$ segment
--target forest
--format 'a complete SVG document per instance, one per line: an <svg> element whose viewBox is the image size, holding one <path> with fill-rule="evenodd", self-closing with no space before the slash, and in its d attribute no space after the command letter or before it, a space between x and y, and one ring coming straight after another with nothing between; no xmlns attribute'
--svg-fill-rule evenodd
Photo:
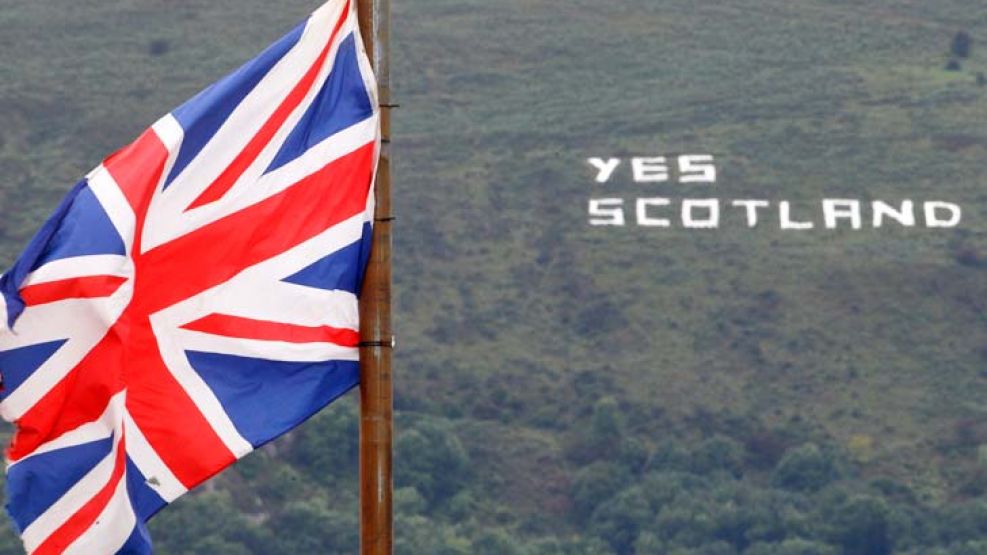
<svg viewBox="0 0 987 555"><path fill-rule="evenodd" d="M619 0L603 5L585 0L410 0L393 6L394 153L396 378L395 547L399 555L987 555L987 173L987 4L962 0ZM260 51L317 6L314 0L127 0L0 0L0 267L7 268L73 183L153 121ZM357 398L353 393L159 513L149 525L159 555L353 554L357 552ZM716 159L717 183L702 198L759 198L815 207L824 198L916 201L947 201L963 207L962 221L950 228L891 225L784 233L772 218L749 230L738 208L720 230L589 225L587 200L604 196L626 197L630 224L636 197L683 197L696 184L636 183L627 168L600 184L591 157L675 156L707 152ZM8 518L0 526L0 555L23 553Z"/></svg>

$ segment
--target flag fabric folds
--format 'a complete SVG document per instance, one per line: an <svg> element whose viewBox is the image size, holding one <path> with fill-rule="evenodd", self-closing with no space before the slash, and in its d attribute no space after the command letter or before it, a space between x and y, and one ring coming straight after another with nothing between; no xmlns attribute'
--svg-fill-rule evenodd
<svg viewBox="0 0 987 555"><path fill-rule="evenodd" d="M373 181L379 148L379 112L373 76L359 33L354 3L332 0L253 60L155 123L134 142L108 158L72 190L0 282L0 372L3 378L0 413L17 428L7 455L7 508L30 554L73 554L152 553L145 522L162 507L263 444L288 431L358 383L358 293L369 252L373 209Z"/></svg>

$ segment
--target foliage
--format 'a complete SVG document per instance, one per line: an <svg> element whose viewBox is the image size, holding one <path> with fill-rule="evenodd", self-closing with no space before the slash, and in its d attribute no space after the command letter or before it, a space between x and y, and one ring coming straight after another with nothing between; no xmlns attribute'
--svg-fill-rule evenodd
<svg viewBox="0 0 987 555"><path fill-rule="evenodd" d="M984 190L985 90L972 77L987 70L982 59L953 41L957 72L943 71L944 28L983 37L987 24L965 0L852 2L815 0L621 0L601 6L583 0L418 0L394 3L394 91L403 108L395 113L395 316L402 343L397 352L396 552L400 555L653 555L984 554L987 508L982 498L985 378ZM146 125L268 44L318 2L242 0L79 0L67 11L44 1L4 3L0 108L0 263L9 264L69 187L102 157L133 138ZM150 527L162 555L353 554L357 524L357 410L351 395L162 512ZM740 198L940 198L960 202L970 211L957 231L782 234L767 227L733 233L688 234L674 230L601 230L585 225L585 200L597 192L584 161L588 156L650 156L693 151L715 153L722 176L715 194ZM615 182L606 195L685 194L675 183L653 188ZM0 555L21 552L9 524L0 527Z"/></svg>
<svg viewBox="0 0 987 555"><path fill-rule="evenodd" d="M460 441L448 424L424 419L422 422L404 431L397 440L395 449L396 455L402 462L396 473L395 483L399 487L412 487L421 494L428 503L433 506L452 497L463 485L467 479L470 463L468 454Z"/></svg>
<svg viewBox="0 0 987 555"><path fill-rule="evenodd" d="M830 483L839 477L839 472L833 456L820 450L818 446L810 443L789 452L781 460L772 477L774 483L783 488L801 491L815 491Z"/></svg>
<svg viewBox="0 0 987 555"><path fill-rule="evenodd" d="M958 58L969 58L972 50L973 40L970 34L965 31L960 31L953 38L951 46L951 54Z"/></svg>

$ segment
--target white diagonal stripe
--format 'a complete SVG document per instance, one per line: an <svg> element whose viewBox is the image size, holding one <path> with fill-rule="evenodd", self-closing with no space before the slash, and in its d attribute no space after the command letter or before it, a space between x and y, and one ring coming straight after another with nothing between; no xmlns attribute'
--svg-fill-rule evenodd
<svg viewBox="0 0 987 555"><path fill-rule="evenodd" d="M124 243L127 253L131 253L136 227L136 219L132 208L119 186L105 166L101 165L88 175L89 186L111 221Z"/></svg>
<svg viewBox="0 0 987 555"><path fill-rule="evenodd" d="M179 122L171 113L163 117L153 124L152 129L165 147L170 153L176 153L179 151L184 138L184 130Z"/></svg>
<svg viewBox="0 0 987 555"><path fill-rule="evenodd" d="M132 282L127 282L110 297L94 299L73 299L31 307L24 311L16 325L16 333L0 333L0 351L63 339L70 334L69 340L5 399L0 404L0 415L12 422L19 419L78 365L106 334L111 325L119 318L132 294ZM65 322L73 323L72 330L65 330Z"/></svg>
<svg viewBox="0 0 987 555"><path fill-rule="evenodd" d="M347 291L328 291L305 286L275 281L269 278L265 281L255 283L253 287L234 287L223 291L224 295L217 295L209 305L211 313L223 314L256 320L269 321L310 327L329 326L336 328L357 329L359 325L359 309L357 296Z"/></svg>
<svg viewBox="0 0 987 555"><path fill-rule="evenodd" d="M28 275L24 282L23 287L56 281L96 276L110 276L127 277L133 273L133 263L130 258L118 255L89 255L55 260L44 265Z"/></svg>
<svg viewBox="0 0 987 555"><path fill-rule="evenodd" d="M124 473L120 478L112 496L94 522L87 530L65 549L63 555L96 555L116 553L126 542L133 531L137 521L128 495L126 475Z"/></svg>
<svg viewBox="0 0 987 555"><path fill-rule="evenodd" d="M317 172L333 162L367 145L375 140L378 124L377 116L371 116L335 134L313 146L302 155L281 167L262 177L239 197L233 198L235 210L251 205L280 192L307 177Z"/></svg>
<svg viewBox="0 0 987 555"><path fill-rule="evenodd" d="M63 524L67 515L74 515L102 489L108 482L112 475L116 460L116 453L120 447L121 439L119 434L110 453L72 487L23 531L22 536L26 549L29 553L33 551Z"/></svg>
<svg viewBox="0 0 987 555"><path fill-rule="evenodd" d="M164 193L154 197L148 216L143 247L146 251L192 231L200 226L229 214L229 207L219 202L185 213L186 209L229 165L257 133L322 52L342 10L348 9L345 3L329 3L310 18L299 41L271 70L236 108L226 122L196 157L178 176ZM274 157L284 139L305 112L317 94L332 64L335 50L346 33L342 29L315 82L303 101L291 115L255 163L240 180L255 181Z"/></svg>
<svg viewBox="0 0 987 555"><path fill-rule="evenodd" d="M8 315L7 308L6 299L4 295L0 294L0 331L4 331L8 330Z"/></svg>
<svg viewBox="0 0 987 555"><path fill-rule="evenodd" d="M131 459L144 476L146 480L146 485L152 489L164 500L169 503L186 492L187 488L182 484L158 455L144 435L140 428L128 413L125 413L125 425L127 441L127 452Z"/></svg>
<svg viewBox="0 0 987 555"><path fill-rule="evenodd" d="M10 467L36 456L59 449L76 446L108 438L113 434L124 410L125 393L121 392L111 398L104 412L97 420L82 425L61 435L57 438L43 444L27 456L17 461L9 461L8 472Z"/></svg>
<svg viewBox="0 0 987 555"><path fill-rule="evenodd" d="M157 338L162 359L169 370L219 437L236 458L240 458L253 450L253 446L239 433L217 397L189 363L173 331L162 325L152 315L151 324Z"/></svg>
<svg viewBox="0 0 987 555"><path fill-rule="evenodd" d="M363 234L364 214L358 214L333 226L316 236L281 254L248 268L230 280L171 307L155 315L158 322L167 327L176 328L215 313L235 315L254 319L310 326L326 325L339 328L357 328L359 323L358 302L353 294L342 291L329 291L281 282L286 277L298 272L325 257L359 240Z"/></svg>
<svg viewBox="0 0 987 555"><path fill-rule="evenodd" d="M354 347L345 347L329 343L292 343L280 341L268 341L228 337L187 330L177 330L175 334L176 340L185 350L261 359L276 360L291 362L323 362L333 360L355 361L359 359L359 350ZM185 366L190 371L195 372L186 360Z"/></svg>

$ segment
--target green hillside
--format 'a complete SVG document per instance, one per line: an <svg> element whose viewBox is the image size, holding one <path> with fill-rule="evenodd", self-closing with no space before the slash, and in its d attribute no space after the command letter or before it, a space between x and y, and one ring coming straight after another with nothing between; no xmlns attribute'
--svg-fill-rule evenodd
<svg viewBox="0 0 987 555"><path fill-rule="evenodd" d="M986 554L987 543L987 140L987 3L968 0L620 0L612 2L525 0L418 0L394 3L395 167L398 457L397 528L399 555L650 555ZM314 7L314 2L242 0L0 1L0 266L7 267L69 187L101 159L169 110L270 43ZM356 403L352 395L157 516L151 530L162 555L355 553L356 537ZM848 230L781 231L775 206L785 200L821 228L822 198L957 203L964 216L958 228L886 227ZM716 197L724 201L721 229L648 228L632 225L636 197L674 199ZM632 182L630 157L714 154L719 177L715 185ZM625 198L630 226L589 226L588 200L603 197ZM766 199L773 204L757 228L749 229L731 199ZM624 159L611 182L596 185L588 157ZM972 50L948 71L951 41L960 30L973 37ZM11 531L3 530L0 555L19 552Z"/></svg>

